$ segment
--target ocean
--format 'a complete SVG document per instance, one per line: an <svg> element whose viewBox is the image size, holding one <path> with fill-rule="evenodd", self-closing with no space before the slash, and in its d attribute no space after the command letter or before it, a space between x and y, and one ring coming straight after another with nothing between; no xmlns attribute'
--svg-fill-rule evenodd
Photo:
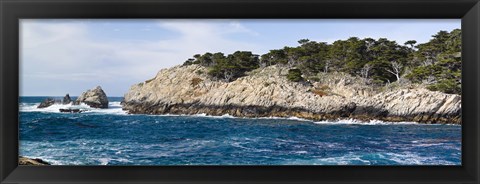
<svg viewBox="0 0 480 184"><path fill-rule="evenodd" d="M47 97L20 97L19 109L20 131L19 154L23 156L42 159L54 165L263 165L461 165L461 125L429 125L410 122L391 123L378 121L362 122L354 120L325 121L317 122L294 118L238 118L227 115L221 116L208 116L201 114L192 116L180 115L129 115L120 108L121 97L109 98L109 109L92 109L85 105L79 106L89 111L81 113L60 113L59 108L67 108L72 105L55 105L41 110L35 107Z"/></svg>

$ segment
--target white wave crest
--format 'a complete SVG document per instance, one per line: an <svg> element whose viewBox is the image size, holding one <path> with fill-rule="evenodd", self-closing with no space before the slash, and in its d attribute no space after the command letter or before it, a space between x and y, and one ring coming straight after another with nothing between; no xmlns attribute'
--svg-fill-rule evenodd
<svg viewBox="0 0 480 184"><path fill-rule="evenodd" d="M314 122L311 120L305 119L297 117L261 117L257 119L266 119L281 120L292 120L301 121Z"/></svg>
<svg viewBox="0 0 480 184"><path fill-rule="evenodd" d="M126 111L122 110L122 106L119 104L122 102L109 102L109 107L106 109L102 109L92 108L82 102L80 105L64 104L55 104L51 106L44 108L37 108L37 106L41 103L21 103L19 109L20 107L20 112L35 112L56 113L61 113L59 109L77 109L84 110L86 111L81 113L96 114L108 114L127 115Z"/></svg>
<svg viewBox="0 0 480 184"><path fill-rule="evenodd" d="M227 114L221 115L223 116L218 116L208 115L205 113L201 113L199 114L195 114L191 115L185 114L168 114L152 115L148 115L151 116L160 116L177 117L186 117L190 116L197 117L214 118L244 118L242 117L237 117Z"/></svg>
<svg viewBox="0 0 480 184"><path fill-rule="evenodd" d="M363 121L355 119L346 119L344 120L329 121L325 121L313 122L316 124L336 125L417 125L420 123L414 122L388 122L377 120Z"/></svg>
<svg viewBox="0 0 480 184"><path fill-rule="evenodd" d="M457 163L450 161L443 160L433 156L423 156L410 152L403 152L399 153L377 153L363 154L349 153L344 155L332 157L321 158L300 160L291 160L283 162L281 165L392 165L392 163L377 163L376 161L377 159L394 162L393 166L394 165L457 165Z"/></svg>

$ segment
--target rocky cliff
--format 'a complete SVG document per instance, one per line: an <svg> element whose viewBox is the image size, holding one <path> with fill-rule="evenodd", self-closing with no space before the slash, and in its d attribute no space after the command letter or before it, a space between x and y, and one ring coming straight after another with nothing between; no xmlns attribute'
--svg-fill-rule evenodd
<svg viewBox="0 0 480 184"><path fill-rule="evenodd" d="M288 117L292 116L315 120L328 120L342 118L353 118L363 120L377 119L387 121L413 121L425 123L450 123L461 124L461 96L436 92L419 87L404 87L392 89L375 89L366 85L364 80L340 73L319 76L318 82L292 82L287 80L285 76L289 71L284 67L272 66L251 71L247 75L232 82L213 81L206 75L207 69L198 65L189 65L160 70L154 78L132 86L126 95L122 107L130 113L153 114L196 114L221 115L228 114L241 117Z"/></svg>

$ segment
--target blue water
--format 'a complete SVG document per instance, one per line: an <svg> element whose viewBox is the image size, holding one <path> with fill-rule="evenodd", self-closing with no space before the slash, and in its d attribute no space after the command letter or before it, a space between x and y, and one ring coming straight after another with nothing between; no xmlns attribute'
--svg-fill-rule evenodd
<svg viewBox="0 0 480 184"><path fill-rule="evenodd" d="M46 109L34 108L46 97L21 97L20 102L20 155L43 159L56 165L461 165L461 125L426 125L411 123L394 124L376 121L364 123L350 120L334 122L315 122L298 119L282 119L278 118L258 119L235 118L228 116L216 117L198 116L175 116L129 115L122 111L120 104L121 98L110 98L110 109L88 109L86 113L74 114L59 113L57 109L69 107L69 105L55 105Z"/></svg>

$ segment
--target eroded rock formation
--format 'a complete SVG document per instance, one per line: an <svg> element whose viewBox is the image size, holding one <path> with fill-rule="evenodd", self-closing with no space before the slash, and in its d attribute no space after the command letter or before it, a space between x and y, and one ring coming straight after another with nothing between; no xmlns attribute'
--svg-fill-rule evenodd
<svg viewBox="0 0 480 184"><path fill-rule="evenodd" d="M109 102L107 97L105 93L100 86L98 86L94 88L82 93L76 100L74 104L77 104L84 103L94 108L108 108L108 104Z"/></svg>

